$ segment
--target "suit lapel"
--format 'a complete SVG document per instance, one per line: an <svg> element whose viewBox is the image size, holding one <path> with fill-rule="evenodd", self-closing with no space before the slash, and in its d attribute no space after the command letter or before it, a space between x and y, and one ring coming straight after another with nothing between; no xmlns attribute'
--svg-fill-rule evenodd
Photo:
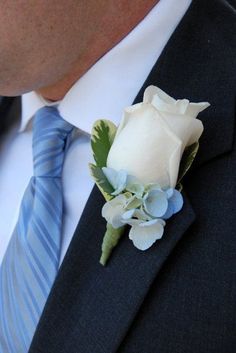
<svg viewBox="0 0 236 353"><path fill-rule="evenodd" d="M130 325L155 277L175 245L195 218L194 213L186 197L183 211L176 216L174 221L168 224L165 235L158 245L145 252L138 251L132 244L126 234L114 252L107 267L102 267L99 263L102 239L105 229L105 223L100 214L104 201L96 187L92 193L76 231L72 242L52 291L41 319L30 351L31 353L47 351L51 353L58 352L95 353L110 353L115 352Z"/></svg>
<svg viewBox="0 0 236 353"><path fill-rule="evenodd" d="M181 239L195 219L195 215L188 198L184 195L185 202L183 210L168 221L163 238L155 244L152 248L145 252L138 251L132 244L126 234L114 252L107 266L103 268L99 263L102 238L105 231L105 223L101 216L101 210L104 200L95 186L89 199L44 310L31 346L30 353L44 352L109 353L115 352L119 346L142 303L153 281L173 250L177 243ZM232 95L229 88L224 98L224 105L221 104L221 92L216 74L220 58L219 50L222 46L222 37L212 44L213 39L218 38L214 21L210 21L212 8L216 13L225 10L219 1L210 1L201 0L193 2L190 8L169 42L137 96L136 101L140 101L144 90L150 84L158 85L172 95L180 98L187 97L194 101L210 100L212 107L200 116L204 123L205 131L202 141L201 148L195 167L231 150L233 141L233 126L234 122L233 113ZM230 61L225 63L225 73L231 66Z"/></svg>

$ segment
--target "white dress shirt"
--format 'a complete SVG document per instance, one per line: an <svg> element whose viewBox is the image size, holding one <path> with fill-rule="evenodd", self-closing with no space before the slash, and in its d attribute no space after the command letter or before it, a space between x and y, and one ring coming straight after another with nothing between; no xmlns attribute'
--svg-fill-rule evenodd
<svg viewBox="0 0 236 353"><path fill-rule="evenodd" d="M117 45L108 52L77 81L61 102L57 103L60 114L66 120L78 128L68 152L64 163L62 179L64 196L65 210L63 222L62 245L60 264L62 262L93 186L93 181L89 175L88 163L92 161L92 157L90 145L90 134L93 123L98 119L105 118L111 120L118 125L124 108L131 105L137 94L173 32L185 13L192 0L160 0L157 4L139 24ZM32 137L31 120L36 111L44 105L51 105L33 92L22 95L22 116L18 125L13 127L2 142L0 152L0 265L18 217L19 207L26 187L33 172L31 143Z"/></svg>

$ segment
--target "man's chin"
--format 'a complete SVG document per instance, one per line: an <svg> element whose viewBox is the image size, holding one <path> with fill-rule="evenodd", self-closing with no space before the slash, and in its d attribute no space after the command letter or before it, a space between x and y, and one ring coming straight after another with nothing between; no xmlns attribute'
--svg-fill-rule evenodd
<svg viewBox="0 0 236 353"><path fill-rule="evenodd" d="M19 96L30 91L32 91L32 89L28 89L21 87L15 87L11 85L12 86L5 85L1 85L0 83L0 96L10 97L14 97Z"/></svg>
<svg viewBox="0 0 236 353"><path fill-rule="evenodd" d="M22 77L12 78L13 75L11 75L11 80L10 77L6 80L0 78L0 96L11 97L21 96L23 94L33 91L37 90L43 85L41 81L37 76L35 79L35 77L28 79L28 77L25 79L20 78Z"/></svg>

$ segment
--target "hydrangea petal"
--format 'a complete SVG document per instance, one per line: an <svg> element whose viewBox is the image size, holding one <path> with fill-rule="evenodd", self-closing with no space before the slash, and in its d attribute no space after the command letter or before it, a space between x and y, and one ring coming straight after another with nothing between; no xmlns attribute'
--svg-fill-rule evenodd
<svg viewBox="0 0 236 353"><path fill-rule="evenodd" d="M111 194L115 196L119 194L125 189L127 180L127 172L123 170L121 170L118 172L112 168L103 167L102 169L107 179L114 189L115 191Z"/></svg>
<svg viewBox="0 0 236 353"><path fill-rule="evenodd" d="M123 213L122 217L123 223L125 223L130 220L133 216L135 212L135 209L131 209Z"/></svg>
<svg viewBox="0 0 236 353"><path fill-rule="evenodd" d="M117 172L112 168L103 167L102 170L107 179L114 189L116 188L116 180Z"/></svg>
<svg viewBox="0 0 236 353"><path fill-rule="evenodd" d="M172 188L170 188L166 190L166 194L168 199L169 199L173 196L174 192L174 189Z"/></svg>
<svg viewBox="0 0 236 353"><path fill-rule="evenodd" d="M145 222L140 222L135 224L137 225L133 225L129 233L129 237L133 242L134 246L140 250L146 250L151 247L156 240L161 238L164 232L164 228L163 223L157 219L149 221Z"/></svg>
<svg viewBox="0 0 236 353"><path fill-rule="evenodd" d="M178 190L174 189L170 189L165 192L170 196L168 202L168 208L166 212L163 216L162 218L166 220L170 218L173 215L181 210L183 206L183 198L181 194ZM169 192L169 190L172 190L172 192Z"/></svg>
<svg viewBox="0 0 236 353"><path fill-rule="evenodd" d="M174 209L172 204L173 203L169 202L167 211L166 212L162 217L162 218L166 220L170 218L171 218L174 213Z"/></svg>
<svg viewBox="0 0 236 353"><path fill-rule="evenodd" d="M152 220L152 218L145 213L142 209L133 209L126 211L122 216L122 220L123 224L128 224L132 226L140 223L140 221L144 221L143 222Z"/></svg>
<svg viewBox="0 0 236 353"><path fill-rule="evenodd" d="M177 190L175 188L173 195L170 199L169 201L172 205L173 209L173 212L176 213L180 211L182 209L184 201L183 200L182 194Z"/></svg>
<svg viewBox="0 0 236 353"><path fill-rule="evenodd" d="M128 175L127 180L126 186L126 190L133 193L138 198L142 198L144 191L144 185L136 178L132 176Z"/></svg>
<svg viewBox="0 0 236 353"><path fill-rule="evenodd" d="M102 209L102 216L105 218L107 222L113 226L113 228L117 229L123 226L124 224L122 221L122 216L125 211L125 207L127 200L125 196L124 195L120 195L115 198L105 203Z"/></svg>
<svg viewBox="0 0 236 353"><path fill-rule="evenodd" d="M127 176L127 172L123 170L120 170L117 175L116 186L116 190L111 194L113 195L117 195L121 193L126 187Z"/></svg>
<svg viewBox="0 0 236 353"><path fill-rule="evenodd" d="M147 193L144 201L144 205L145 211L149 214L154 217L160 218L161 217L166 213L168 206L168 202L167 198L166 193L160 190L151 190L151 191Z"/></svg>

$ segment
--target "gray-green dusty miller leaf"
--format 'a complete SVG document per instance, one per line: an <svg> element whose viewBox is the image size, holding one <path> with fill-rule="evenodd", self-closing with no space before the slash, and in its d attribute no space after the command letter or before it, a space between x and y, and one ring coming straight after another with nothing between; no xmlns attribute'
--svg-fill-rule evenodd
<svg viewBox="0 0 236 353"><path fill-rule="evenodd" d="M93 152L94 159L98 168L106 167L107 157L115 136L117 129L117 128L111 121L105 120L99 120L95 122L95 123L92 130L91 141L91 145Z"/></svg>
<svg viewBox="0 0 236 353"><path fill-rule="evenodd" d="M90 172L95 182L105 199L107 201L111 200L114 197L111 195L114 191L114 190L110 183L109 183L102 170L102 169L93 164L89 163Z"/></svg>
<svg viewBox="0 0 236 353"><path fill-rule="evenodd" d="M177 184L179 185L182 179L187 172L190 168L195 158L199 148L199 142L197 142L186 148L183 154L180 164L178 179L178 183Z"/></svg>

